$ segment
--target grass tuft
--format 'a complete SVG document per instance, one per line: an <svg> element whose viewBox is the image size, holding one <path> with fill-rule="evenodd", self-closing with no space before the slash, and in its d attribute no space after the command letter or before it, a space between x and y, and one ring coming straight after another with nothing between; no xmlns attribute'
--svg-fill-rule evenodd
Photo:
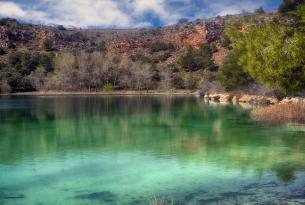
<svg viewBox="0 0 305 205"><path fill-rule="evenodd" d="M159 199L155 197L150 201L149 205L173 205L174 204L173 201L170 203L169 203L163 199Z"/></svg>

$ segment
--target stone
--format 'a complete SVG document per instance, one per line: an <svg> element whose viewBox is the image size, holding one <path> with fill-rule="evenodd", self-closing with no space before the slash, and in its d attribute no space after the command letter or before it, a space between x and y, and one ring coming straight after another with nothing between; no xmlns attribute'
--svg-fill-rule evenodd
<svg viewBox="0 0 305 205"><path fill-rule="evenodd" d="M241 103L248 103L254 105L269 105L277 103L278 101L277 99L273 97L269 97L256 95L243 95L238 101Z"/></svg>

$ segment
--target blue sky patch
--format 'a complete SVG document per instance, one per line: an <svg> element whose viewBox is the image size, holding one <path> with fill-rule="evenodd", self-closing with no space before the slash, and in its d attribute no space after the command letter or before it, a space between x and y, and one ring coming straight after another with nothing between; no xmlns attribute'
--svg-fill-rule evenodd
<svg viewBox="0 0 305 205"><path fill-rule="evenodd" d="M276 10L282 0L12 0L10 1L0 1L0 17L10 17L33 23L50 24L59 24L67 26L82 27L98 26L103 27L111 27L115 26L120 27L160 26L165 25L174 24L181 18L197 19L198 18L207 18L219 15L222 16L229 14L236 14L245 11L251 12L260 6L263 6L265 10L270 11Z"/></svg>

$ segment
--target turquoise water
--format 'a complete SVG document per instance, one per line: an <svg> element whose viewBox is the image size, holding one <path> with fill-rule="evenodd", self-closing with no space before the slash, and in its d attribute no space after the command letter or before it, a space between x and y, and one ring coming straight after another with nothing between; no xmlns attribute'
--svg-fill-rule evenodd
<svg viewBox="0 0 305 205"><path fill-rule="evenodd" d="M305 129L301 126L274 126L257 123L249 119L249 111L236 106L210 105L194 97L154 97L84 96L4 97L0 98L0 205L9 205L124 204L147 204L154 197L178 204L305 204Z"/></svg>

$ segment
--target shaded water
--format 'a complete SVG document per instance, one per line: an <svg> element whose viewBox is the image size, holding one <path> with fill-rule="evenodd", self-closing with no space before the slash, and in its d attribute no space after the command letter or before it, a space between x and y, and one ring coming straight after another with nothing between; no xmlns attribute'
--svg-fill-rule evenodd
<svg viewBox="0 0 305 205"><path fill-rule="evenodd" d="M154 196L180 204L305 204L305 129L300 127L269 126L253 122L249 117L249 111L238 107L205 104L202 100L191 97L129 97L73 96L67 97L0 97L0 205L21 205L112 204L147 204Z"/></svg>

